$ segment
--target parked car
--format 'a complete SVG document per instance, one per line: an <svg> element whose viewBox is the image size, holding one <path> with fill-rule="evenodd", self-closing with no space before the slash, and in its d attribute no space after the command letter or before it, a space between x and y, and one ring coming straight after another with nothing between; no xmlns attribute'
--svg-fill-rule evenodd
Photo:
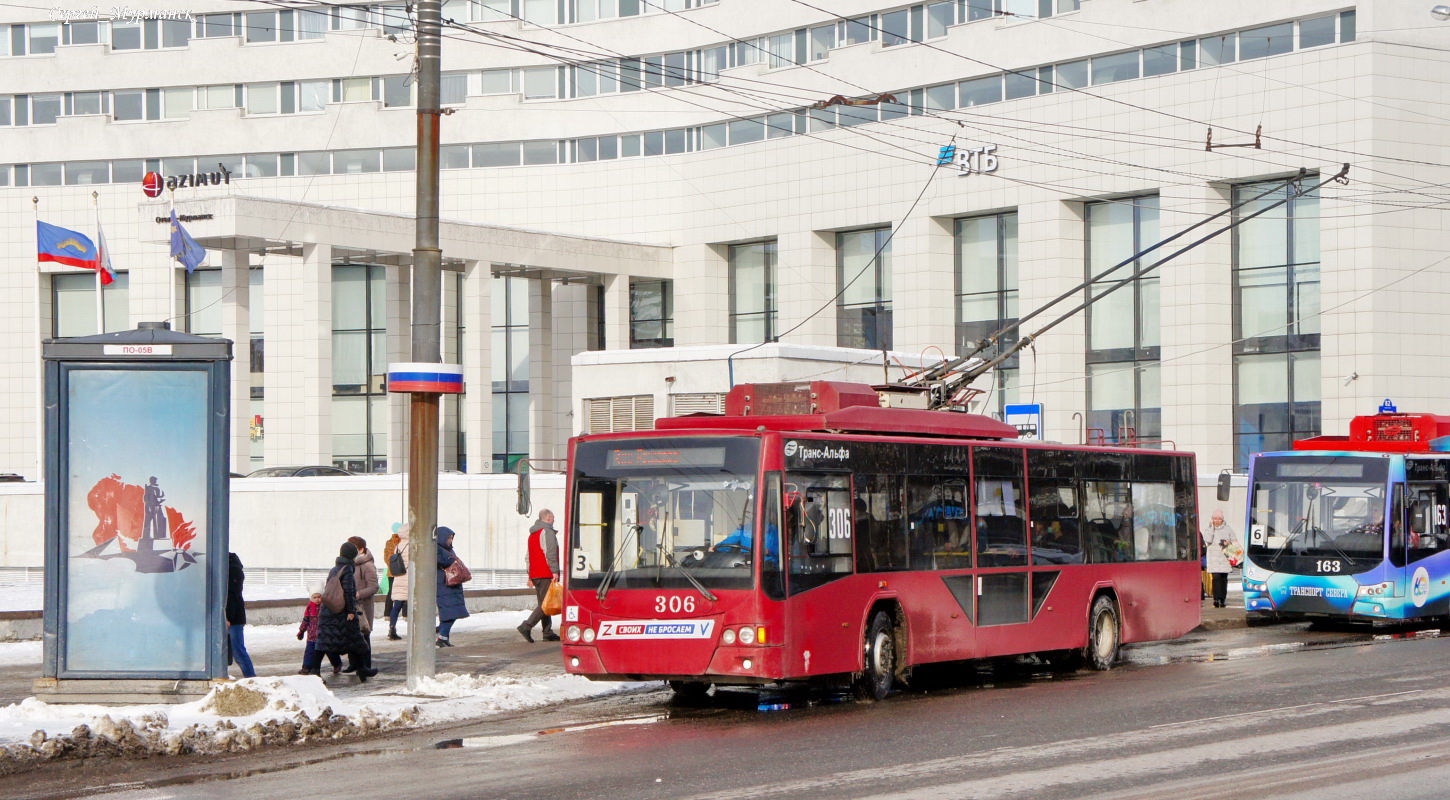
<svg viewBox="0 0 1450 800"><path fill-rule="evenodd" d="M348 476L356 474L347 470L331 466L289 466L287 467L273 467L258 469L245 476L249 478L264 477L289 477Z"/></svg>

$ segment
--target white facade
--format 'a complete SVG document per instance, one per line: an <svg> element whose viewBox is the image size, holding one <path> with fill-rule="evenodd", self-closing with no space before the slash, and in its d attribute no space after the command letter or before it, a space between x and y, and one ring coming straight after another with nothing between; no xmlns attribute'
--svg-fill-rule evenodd
<svg viewBox="0 0 1450 800"><path fill-rule="evenodd" d="M963 341L958 219L1014 214L1016 315L1034 309L1085 279L1092 245L1127 229L1092 222L1131 207L1142 247L1229 207L1241 185L1307 173L1311 185L1350 165L1348 184L1323 187L1315 210L1270 215L1286 230L1226 233L1160 268L1137 310L1130 347L1094 346L1085 314L1051 330L1020 356L1005 395L1044 404L1046 439L1128 436L1159 414L1161 437L1198 454L1203 473L1231 467L1248 400L1282 404L1297 428L1337 432L1390 396L1402 410L1444 411L1450 392L1443 185L1450 181L1450 28L1417 2L1118 0L1042 3L996 0L1002 14L976 18L991 0L891 6L868 0L839 0L827 12L795 0L722 0L562 26L535 3L518 10L545 25L497 17L518 3L454 4L443 49L453 113L441 120L445 146L443 181L444 256L456 282L445 281L445 358L466 364L469 395L445 409L444 465L493 470L500 387L526 362L527 425L509 412L533 459L561 458L566 437L584 431L590 399L636 395L725 392L727 371L656 351L647 369L630 349L630 282L670 281L674 346L712 348L732 344L731 244L774 242L773 326L783 345L834 348L853 292L840 232L887 229L890 270L867 269L883 281L895 354L954 355ZM412 56L407 38L382 30L405 12L391 5L364 24L344 16L307 41L248 42L250 33L191 39L184 48L114 50L115 24L47 54L24 55L46 13L2 6L0 144L0 361L10 378L0 396L0 472L37 474L36 338L53 332L51 277L73 268L34 265L34 218L93 234L98 210L118 268L129 273L127 324L172 317L185 329L186 291L167 260L164 199L147 201L133 173L231 169L231 183L175 191L190 231L213 251L207 267L222 269L221 333L242 343L251 316L244 267L262 273L265 372L265 464L331 463L338 452L334 269L343 262L383 265L386 360L405 360L414 173L405 167L416 123L401 76ZM387 472L404 466L403 403L368 411ZM996 170L964 176L935 162L947 143L964 150L995 145ZM1250 272L1253 247L1287 236L1297 279ZM1286 330L1271 326L1257 304L1246 319L1242 289L1285 283ZM529 282L510 312L523 354L499 350L501 275ZM649 67L657 53L662 86L598 94ZM234 469L247 471L250 414L237 414ZM803 109L831 97L876 98L890 92L896 103ZM564 2L578 20L632 3ZM239 4L199 0L185 11L235 15ZM242 409L254 383L239 361L234 405ZM1261 125L1263 147L1205 148L1207 142L1247 145ZM1103 399L1127 386L1132 407ZM189 30L227 33L207 18ZM61 117L45 121L57 94Z"/></svg>

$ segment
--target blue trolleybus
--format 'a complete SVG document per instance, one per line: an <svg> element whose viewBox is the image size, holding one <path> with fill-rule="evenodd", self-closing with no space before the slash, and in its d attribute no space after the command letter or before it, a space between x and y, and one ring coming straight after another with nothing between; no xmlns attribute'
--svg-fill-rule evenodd
<svg viewBox="0 0 1450 800"><path fill-rule="evenodd" d="M1388 403L1379 415L1357 417L1350 423L1350 436L1319 436L1295 442L1293 451L1260 453L1251 458L1243 581L1246 610L1251 622L1268 618L1331 619L1381 624L1450 614L1450 526L1447 522L1447 506L1450 502L1450 416L1396 413Z"/></svg>

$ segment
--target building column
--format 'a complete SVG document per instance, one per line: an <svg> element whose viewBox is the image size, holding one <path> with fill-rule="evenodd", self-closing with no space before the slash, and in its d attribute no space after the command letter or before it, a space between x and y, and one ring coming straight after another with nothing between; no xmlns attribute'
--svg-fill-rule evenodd
<svg viewBox="0 0 1450 800"><path fill-rule="evenodd" d="M492 292L494 285L490 263L469 260L465 265L461 307L463 330L461 361L464 367L465 393L461 398L462 408L461 421L465 436L465 471L469 473L486 473L491 471L493 448L492 344Z"/></svg>
<svg viewBox="0 0 1450 800"><path fill-rule="evenodd" d="M781 234L778 239L777 279L778 285L778 315L780 331L785 332L800 324L799 328L782 339L797 344L835 346L837 342L837 316L834 298L838 288L835 236L833 232L808 231Z"/></svg>
<svg viewBox="0 0 1450 800"><path fill-rule="evenodd" d="M605 340L603 344L604 350L630 350L630 289L631 275L609 275L605 281Z"/></svg>
<svg viewBox="0 0 1450 800"><path fill-rule="evenodd" d="M252 419L250 412L251 376L250 369L250 254L246 251L224 250L220 252L222 305L221 310L221 335L232 342L233 357L230 380L231 429L230 434L230 469L243 475L250 471L250 432Z"/></svg>
<svg viewBox="0 0 1450 800"><path fill-rule="evenodd" d="M529 459L539 460L556 458L554 428L555 423L554 380L554 346L553 295L551 281L531 279L529 283L529 428Z"/></svg>
<svg viewBox="0 0 1450 800"><path fill-rule="evenodd" d="M412 271L410 265L387 266L385 273L386 358L389 364L412 361L411 344L411 282ZM390 392L386 400L388 408L387 457L388 473L399 473L408 471L409 432L408 416L412 394Z"/></svg>
<svg viewBox="0 0 1450 800"><path fill-rule="evenodd" d="M1199 472L1212 473L1233 465L1234 366L1232 348L1220 345L1233 341L1232 232L1217 236L1158 268L1160 310L1162 435L1180 449L1197 452ZM1231 205L1231 188L1224 186L1199 185L1195 186L1165 186L1161 189L1160 238L1167 238ZM1224 220L1150 254L1149 259L1158 260L1202 234L1224 226Z"/></svg>
<svg viewBox="0 0 1450 800"><path fill-rule="evenodd" d="M564 457L564 443L583 426L576 424L576 413L580 410L573 407L572 388L572 356L587 350L590 336L590 320L589 307L594 287L583 283L571 282L553 286L554 329L553 334L553 354L555 367L553 375L553 401L558 412L554 415L552 441L556 443L561 457Z"/></svg>
<svg viewBox="0 0 1450 800"><path fill-rule="evenodd" d="M731 303L728 246L691 245L674 248L673 311L673 338L676 346L691 346L727 343L731 341L730 322Z"/></svg>
<svg viewBox="0 0 1450 800"><path fill-rule="evenodd" d="M458 333L462 320L459 271L444 268L442 274L441 295L442 299L440 344L442 361L446 363L462 364ZM439 461L440 469L458 469L460 407L462 395L445 395L441 398L440 409Z"/></svg>
<svg viewBox="0 0 1450 800"><path fill-rule="evenodd" d="M307 244L300 260L268 270L265 327L267 334L267 411L268 443L265 463L270 466L330 464L332 459L330 415L332 395L332 247L326 244Z"/></svg>
<svg viewBox="0 0 1450 800"><path fill-rule="evenodd" d="M940 348L945 357L955 354L955 299L956 287L953 233L954 220L950 218L918 217L905 220L891 242L893 333L893 350L917 354L930 347Z"/></svg>
<svg viewBox="0 0 1450 800"><path fill-rule="evenodd" d="M1018 401L1040 403L1043 407L1043 440L1078 443L1083 435L1075 413L1086 415L1087 382L1085 364L1085 316L1081 312L1063 323L1018 355ZM1081 203L1051 200L1020 205L1018 242L1019 310L1024 315L1058 297L1067 288L1084 280L1084 223ZM1047 311L1038 322L1045 323L1076 305L1071 298ZM990 386L990 376L982 376L977 387L985 389Z"/></svg>

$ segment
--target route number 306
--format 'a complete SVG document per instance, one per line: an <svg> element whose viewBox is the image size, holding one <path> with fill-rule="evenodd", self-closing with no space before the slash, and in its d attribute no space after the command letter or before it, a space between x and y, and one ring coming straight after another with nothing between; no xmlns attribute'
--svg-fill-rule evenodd
<svg viewBox="0 0 1450 800"><path fill-rule="evenodd" d="M655 613L693 613L696 609L695 598L691 596L678 596L666 597L662 595L655 597Z"/></svg>
<svg viewBox="0 0 1450 800"><path fill-rule="evenodd" d="M1318 560L1316 563L1316 571L1320 573L1337 573L1341 572L1341 561L1337 560Z"/></svg>

